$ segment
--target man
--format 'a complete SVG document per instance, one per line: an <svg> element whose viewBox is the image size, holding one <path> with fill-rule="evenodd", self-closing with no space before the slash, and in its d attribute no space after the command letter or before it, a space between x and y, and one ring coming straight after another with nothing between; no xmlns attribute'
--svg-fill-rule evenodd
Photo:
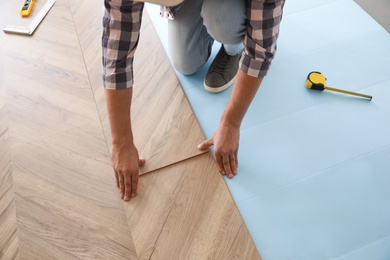
<svg viewBox="0 0 390 260"><path fill-rule="evenodd" d="M204 84L206 90L212 92L222 92L235 81L235 85L218 127L211 138L201 143L198 147L201 151L214 145L214 155L219 171L230 178L237 174L240 126L246 112L268 70L275 53L284 0L185 0L181 5L171 8L162 8L162 15L169 17L169 42L173 64L178 71L185 74L192 74L207 62L214 39L223 43L206 76ZM137 47L144 3L122 0L105 0L105 12L103 20L103 76L112 140L111 158L121 199L127 201L137 194L139 167L146 161L139 157L137 149L134 144L130 118L133 78L133 57Z"/></svg>

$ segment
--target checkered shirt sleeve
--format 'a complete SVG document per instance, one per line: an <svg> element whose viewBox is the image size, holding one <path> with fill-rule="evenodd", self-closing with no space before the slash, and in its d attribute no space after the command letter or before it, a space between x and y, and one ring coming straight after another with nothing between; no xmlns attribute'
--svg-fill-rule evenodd
<svg viewBox="0 0 390 260"><path fill-rule="evenodd" d="M133 66L134 54L138 43L144 4L136 1L120 0L104 0L105 10L103 20L103 35L102 39L103 61L103 80L104 86L108 89L122 89L131 87L133 84ZM276 41L279 34L279 28L282 16L283 7L285 0L247 0L247 16L248 22L247 31L244 41L245 48L240 61L240 69L250 76L257 77L262 77L266 75L276 51Z"/></svg>
<svg viewBox="0 0 390 260"><path fill-rule="evenodd" d="M103 71L103 83L106 89L121 89L130 88L133 84L133 66L134 54L138 43L142 17L142 13L144 5L143 3L124 0L104 0L104 5L105 7L103 19L102 53Z"/></svg>
<svg viewBox="0 0 390 260"><path fill-rule="evenodd" d="M244 40L244 46L245 46L243 54L240 60L240 69L248 75L255 77L262 77L266 75L276 51L276 43L279 32L279 28L282 17L283 7L286 0L252 0L247 2L247 31Z"/></svg>

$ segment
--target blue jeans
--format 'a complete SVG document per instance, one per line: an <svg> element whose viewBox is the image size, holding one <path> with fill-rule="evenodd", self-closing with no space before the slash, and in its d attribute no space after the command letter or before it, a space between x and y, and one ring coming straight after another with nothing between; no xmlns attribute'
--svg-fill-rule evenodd
<svg viewBox="0 0 390 260"><path fill-rule="evenodd" d="M224 45L225 49L229 54L234 55L230 52L236 52L243 48L243 42L246 31L246 11L245 0L186 0L177 12L174 20L169 20L168 25L168 40L170 52L170 56L172 57L173 65L180 73L188 75L196 72L206 63L210 55L214 39Z"/></svg>

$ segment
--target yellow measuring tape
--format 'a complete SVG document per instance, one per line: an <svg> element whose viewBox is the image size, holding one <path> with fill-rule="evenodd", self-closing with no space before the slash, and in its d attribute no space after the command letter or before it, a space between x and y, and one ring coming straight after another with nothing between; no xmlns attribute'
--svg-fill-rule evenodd
<svg viewBox="0 0 390 260"><path fill-rule="evenodd" d="M25 0L25 2L20 12L20 14L22 17L26 17L29 16L32 10L33 6L35 2L35 0Z"/></svg>
<svg viewBox="0 0 390 260"><path fill-rule="evenodd" d="M307 88L317 90L323 91L324 90L328 90L357 96L367 98L371 100L372 96L344 90L340 89L333 88L326 86L326 78L321 72L313 71L314 72L310 72L308 76L307 75L306 86Z"/></svg>

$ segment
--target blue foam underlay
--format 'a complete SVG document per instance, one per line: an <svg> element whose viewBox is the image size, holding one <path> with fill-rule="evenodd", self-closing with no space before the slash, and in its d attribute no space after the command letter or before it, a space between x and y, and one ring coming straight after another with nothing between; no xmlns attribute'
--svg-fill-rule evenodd
<svg viewBox="0 0 390 260"><path fill-rule="evenodd" d="M239 174L232 180L226 179L227 184L260 253L264 259L329 259L346 260L373 259L390 260L390 37L388 33L356 4L351 0L295 0L286 2L276 57L242 124L239 157ZM199 72L190 76L177 75L191 106L206 137L211 137L230 96L232 88L217 94L210 94L203 89L203 79L210 63L221 45L216 43L209 61ZM305 81L309 71L321 71L326 75L328 86L373 95L373 101L328 91L320 92L305 89ZM165 49L169 52L166 21L158 17L159 7L147 4L147 9Z"/></svg>
<svg viewBox="0 0 390 260"><path fill-rule="evenodd" d="M385 148L365 155L330 168L305 179L283 186L252 199L240 203L241 212L253 236L264 259L330 259L345 254L365 245L390 235L389 214L390 202L388 198L390 174L383 174L383 169L390 169L390 145ZM354 259L375 259L373 258L361 258Z"/></svg>

